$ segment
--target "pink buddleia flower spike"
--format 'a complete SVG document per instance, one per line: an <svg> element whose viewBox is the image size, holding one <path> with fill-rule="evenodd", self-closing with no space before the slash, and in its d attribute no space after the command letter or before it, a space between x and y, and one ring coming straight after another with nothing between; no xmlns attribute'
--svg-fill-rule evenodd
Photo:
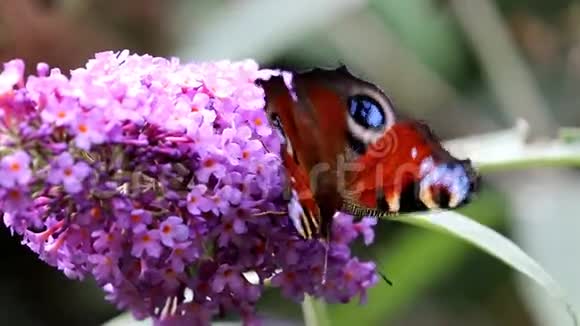
<svg viewBox="0 0 580 326"><path fill-rule="evenodd" d="M338 214L333 224L333 236L327 250L319 240L302 240L288 215L288 202L284 197L285 175L279 154L281 139L269 124L264 108L264 92L255 81L283 73L276 70L262 70L253 60L182 64L178 60L121 52L108 51L96 54L84 67L75 69L68 75L45 64L37 65L37 76L23 77L24 63L18 59L6 63L0 77L0 205L5 225L45 262L56 267L70 278L92 277L103 288L106 298L120 309L130 311L138 319L152 318L156 325L208 325L220 311L236 312L246 324L261 324L255 310L267 279L289 299L300 301L307 295L323 298L331 302L347 302L357 296L364 299L367 289L378 283L374 264L352 257L349 245L362 237L367 245L373 241L375 220L354 221L351 215ZM251 283L245 275L246 271L258 275ZM284 72L284 77L290 84L291 74ZM325 270L326 283L320 283ZM328 252L328 267L323 265Z"/></svg>

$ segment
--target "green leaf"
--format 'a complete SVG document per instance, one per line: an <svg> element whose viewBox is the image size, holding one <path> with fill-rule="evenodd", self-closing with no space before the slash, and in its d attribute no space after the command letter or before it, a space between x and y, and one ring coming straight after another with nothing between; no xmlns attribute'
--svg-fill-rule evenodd
<svg viewBox="0 0 580 326"><path fill-rule="evenodd" d="M202 60L224 58L232 60L250 57L259 61L265 61L299 41L311 32L324 27L344 15L361 8L366 5L365 0L320 0L316 1L304 0L284 1L252 0L243 2L243 5L233 3L204 19L206 23L200 26L183 26L182 28L188 31L184 46L178 51L181 58L186 59Z"/></svg>
<svg viewBox="0 0 580 326"><path fill-rule="evenodd" d="M101 326L140 326L151 325L152 321L150 319L142 320L144 321L139 321L135 320L131 313L124 313L108 321Z"/></svg>
<svg viewBox="0 0 580 326"><path fill-rule="evenodd" d="M370 0L370 5L373 12L383 20L398 37L403 45L407 47L418 57L436 71L443 75L459 73L463 63L462 59L462 45L459 31L453 22L453 18L447 11L441 10L430 2L421 0L393 1Z"/></svg>
<svg viewBox="0 0 580 326"><path fill-rule="evenodd" d="M554 276L567 291L573 304L580 305L580 284L577 279L580 274L580 259L570 258L577 255L580 220L577 213L578 207L577 199L580 198L580 185L575 170L551 170L549 171L533 171L532 173L510 178L510 188L515 190L509 194L509 199L513 218L510 224L510 235L528 254L533 255L536 260ZM567 325L569 318L562 310L560 305L545 294L541 288L529 285L526 278L522 276L516 279L518 289L522 299L527 305L528 310L538 325ZM529 200L538 196L538 192L550 193L550 200ZM534 182L528 181L531 174L534 178ZM540 189L536 185L543 185Z"/></svg>
<svg viewBox="0 0 580 326"><path fill-rule="evenodd" d="M464 242L449 236L445 234L411 226L407 226L392 239L387 239L381 233L377 233L377 241L373 246L374 250L370 253L369 258L376 262L378 270L385 273L395 284L391 287L384 283L369 289L367 302L362 305L355 301L345 304L329 305L330 310L329 314L333 325L350 325L354 324L369 325L388 324L402 314L421 297L424 292L440 280L449 276L467 259L474 248ZM495 191L484 190L479 194L478 199L461 210L465 214L476 217L477 221L490 227L498 227L504 222L505 212L505 204L501 195ZM391 221L384 221L390 224L399 222Z"/></svg>
<svg viewBox="0 0 580 326"><path fill-rule="evenodd" d="M511 241L495 231L471 219L453 211L445 211L420 214L407 214L394 217L392 219L398 221L437 231L443 232L462 239L472 244L502 261L516 270L526 275L540 285L552 296L563 303L574 322L576 326L578 322L577 313L567 299L565 292L560 286L534 259L530 257Z"/></svg>
<svg viewBox="0 0 580 326"><path fill-rule="evenodd" d="M572 127L564 127L559 129L559 137L563 142L568 143L579 143L580 141L580 128Z"/></svg>
<svg viewBox="0 0 580 326"><path fill-rule="evenodd" d="M147 319L140 321L135 320L131 313L124 313L116 317L103 324L102 326L149 326L153 324L152 319ZM237 321L233 321L229 322L222 321L220 322L212 322L211 325L214 326L239 326L243 324Z"/></svg>

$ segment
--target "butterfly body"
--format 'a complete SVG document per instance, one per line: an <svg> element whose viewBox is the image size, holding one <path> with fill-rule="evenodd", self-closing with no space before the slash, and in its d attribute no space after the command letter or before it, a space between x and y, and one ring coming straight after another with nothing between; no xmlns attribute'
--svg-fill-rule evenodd
<svg viewBox="0 0 580 326"><path fill-rule="evenodd" d="M261 83L266 93L266 112L280 131L284 142L282 156L289 180L289 184L296 192L303 214L293 219L305 232L300 233L307 238L327 238L334 213L341 211L360 216L370 215L383 216L399 213L441 208L454 208L468 202L478 183L479 177L472 167L470 161L457 159L444 149L439 141L426 124L406 118L395 110L391 100L376 86L353 76L345 67L334 70L315 69L304 73L293 74L291 82L277 76Z"/></svg>

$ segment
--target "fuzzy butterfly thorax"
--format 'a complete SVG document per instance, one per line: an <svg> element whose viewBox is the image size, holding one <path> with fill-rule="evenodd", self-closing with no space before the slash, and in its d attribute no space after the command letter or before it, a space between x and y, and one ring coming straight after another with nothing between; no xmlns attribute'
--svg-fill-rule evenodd
<svg viewBox="0 0 580 326"><path fill-rule="evenodd" d="M274 77L261 83L266 93L266 109L273 123L278 129L284 142L282 156L288 177L288 185L297 196L299 203L291 203L290 214L303 237L326 237L334 215L338 210L359 216L371 215L384 216L398 213L443 208L456 208L468 202L477 188L480 178L469 160L457 159L444 149L440 141L425 123L407 118L395 110L392 101L377 86L353 76L344 66L334 70L316 69L302 73L291 74L291 78Z"/></svg>

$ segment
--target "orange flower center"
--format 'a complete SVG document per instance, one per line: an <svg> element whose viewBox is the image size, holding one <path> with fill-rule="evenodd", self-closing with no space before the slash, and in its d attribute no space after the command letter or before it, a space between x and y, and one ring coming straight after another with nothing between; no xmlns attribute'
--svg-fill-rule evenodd
<svg viewBox="0 0 580 326"><path fill-rule="evenodd" d="M203 165L208 168L213 166L215 165L215 161L212 159L208 159L204 161Z"/></svg>
<svg viewBox="0 0 580 326"><path fill-rule="evenodd" d="M84 239L90 239L90 235L89 232L87 228L81 228L80 231L81 237Z"/></svg>
<svg viewBox="0 0 580 326"><path fill-rule="evenodd" d="M170 233L172 229L171 226L167 225L166 225L162 228L162 232L165 234L169 234Z"/></svg>
<svg viewBox="0 0 580 326"><path fill-rule="evenodd" d="M198 284L197 287L198 292L204 293L209 291L210 287L208 282L202 282Z"/></svg>
<svg viewBox="0 0 580 326"><path fill-rule="evenodd" d="M350 272L345 272L344 277L347 282L350 281L354 278L354 275Z"/></svg>
<svg viewBox="0 0 580 326"><path fill-rule="evenodd" d="M66 167L68 168L65 168L63 172L66 177L70 177L73 173L72 169L70 167Z"/></svg>
<svg viewBox="0 0 580 326"><path fill-rule="evenodd" d="M60 111L57 113L57 117L61 119L65 118L66 116L66 112L64 111Z"/></svg>
<svg viewBox="0 0 580 326"><path fill-rule="evenodd" d="M261 118L256 118L255 117L254 122L256 126L260 126L264 123L263 122Z"/></svg>
<svg viewBox="0 0 580 326"><path fill-rule="evenodd" d="M312 271L313 274L318 276L322 275L322 268L319 266L315 266L317 267L313 267L311 271Z"/></svg>
<svg viewBox="0 0 580 326"><path fill-rule="evenodd" d="M79 132L84 133L88 132L88 126L85 124L80 124L78 127Z"/></svg>
<svg viewBox="0 0 580 326"><path fill-rule="evenodd" d="M262 241L260 241L254 248L256 253L261 254L265 253L266 249L265 243Z"/></svg>
<svg viewBox="0 0 580 326"><path fill-rule="evenodd" d="M90 211L90 215L95 219L99 219L101 216L101 209L98 207L92 207Z"/></svg>
<svg viewBox="0 0 580 326"><path fill-rule="evenodd" d="M285 277L288 281L293 282L296 278L296 274L293 272L290 272L286 273Z"/></svg>
<svg viewBox="0 0 580 326"><path fill-rule="evenodd" d="M21 168L21 167L20 163L16 162L12 162L14 163L10 164L10 167L9 167L12 172L18 172Z"/></svg>
<svg viewBox="0 0 580 326"><path fill-rule="evenodd" d="M169 277L175 277L176 273L175 272L172 268L167 268L165 271L166 276Z"/></svg>
<svg viewBox="0 0 580 326"><path fill-rule="evenodd" d="M15 190L10 190L8 193L8 197L12 199L13 200L17 200L21 198L21 193L19 191Z"/></svg>

